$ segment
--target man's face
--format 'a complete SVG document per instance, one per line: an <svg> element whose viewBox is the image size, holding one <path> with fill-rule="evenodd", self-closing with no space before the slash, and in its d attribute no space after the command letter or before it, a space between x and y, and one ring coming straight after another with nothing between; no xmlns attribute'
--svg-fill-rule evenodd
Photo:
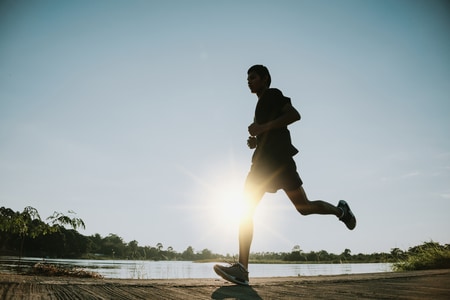
<svg viewBox="0 0 450 300"><path fill-rule="evenodd" d="M262 91L267 88L266 80L263 80L258 74L254 72L250 72L247 77L248 85L252 93L257 93Z"/></svg>

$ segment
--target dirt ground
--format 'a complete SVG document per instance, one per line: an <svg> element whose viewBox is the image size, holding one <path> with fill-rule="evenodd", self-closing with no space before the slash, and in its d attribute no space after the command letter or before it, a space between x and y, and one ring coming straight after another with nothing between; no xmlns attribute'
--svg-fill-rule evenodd
<svg viewBox="0 0 450 300"><path fill-rule="evenodd" d="M99 279L84 279L64 277L49 277L0 274L0 299L169 299L173 300L180 299L450 299L450 270L433 270L429 271L397 272L330 276L294 277L251 278L251 287L237 286L226 282L221 279L185 279L151 280Z"/></svg>

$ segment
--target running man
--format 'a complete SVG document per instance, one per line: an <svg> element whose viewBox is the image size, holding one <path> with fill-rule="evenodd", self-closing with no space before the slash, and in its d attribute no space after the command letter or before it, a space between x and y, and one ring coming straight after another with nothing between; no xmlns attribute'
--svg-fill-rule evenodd
<svg viewBox="0 0 450 300"><path fill-rule="evenodd" d="M238 262L229 266L215 265L214 269L217 274L226 280L241 285L249 285L249 277L248 266L250 250L253 237L253 218L256 208L266 192L274 193L282 188L299 213L303 215L317 214L334 215L352 231L356 225L356 219L345 200L340 200L337 206L321 200L310 201L307 196L302 186L303 183L298 173L293 157L299 151L291 144L291 137L287 126L301 119L299 112L292 106L290 98L284 96L280 90L270 87L271 77L267 68L262 65L254 65L247 72L247 79L250 90L257 95L258 99L255 111L254 122L248 127L249 137L247 143L250 149L255 149L252 158L252 164L245 183L245 208L239 227L239 258Z"/></svg>

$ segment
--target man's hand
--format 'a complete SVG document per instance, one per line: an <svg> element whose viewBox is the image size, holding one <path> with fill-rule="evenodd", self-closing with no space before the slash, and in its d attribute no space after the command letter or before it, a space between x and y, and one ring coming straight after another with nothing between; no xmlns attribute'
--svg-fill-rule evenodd
<svg viewBox="0 0 450 300"><path fill-rule="evenodd" d="M261 125L256 123L253 123L248 127L248 131L251 136L256 136L266 131L267 129L265 125L263 124Z"/></svg>
<svg viewBox="0 0 450 300"><path fill-rule="evenodd" d="M257 145L257 141L256 137L252 136L250 136L247 141L247 144L250 149L255 149Z"/></svg>

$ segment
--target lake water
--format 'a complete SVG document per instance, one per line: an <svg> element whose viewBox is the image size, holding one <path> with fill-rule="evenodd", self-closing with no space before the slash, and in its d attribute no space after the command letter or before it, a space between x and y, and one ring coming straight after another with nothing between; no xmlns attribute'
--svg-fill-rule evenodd
<svg viewBox="0 0 450 300"><path fill-rule="evenodd" d="M71 266L98 273L107 278L138 279L169 279L192 278L215 278L217 277L212 268L215 263L198 263L186 261L149 261L117 260L77 260L55 259L45 259L46 263L58 265ZM370 263L356 264L344 263L342 264L250 264L249 269L251 277L267 277L300 276L335 275L386 272L392 271L392 264L386 263ZM18 262L17 258L6 258L0 258L0 271L9 272ZM31 258L22 258L22 263L25 268L29 267L38 262L43 262L43 259Z"/></svg>

